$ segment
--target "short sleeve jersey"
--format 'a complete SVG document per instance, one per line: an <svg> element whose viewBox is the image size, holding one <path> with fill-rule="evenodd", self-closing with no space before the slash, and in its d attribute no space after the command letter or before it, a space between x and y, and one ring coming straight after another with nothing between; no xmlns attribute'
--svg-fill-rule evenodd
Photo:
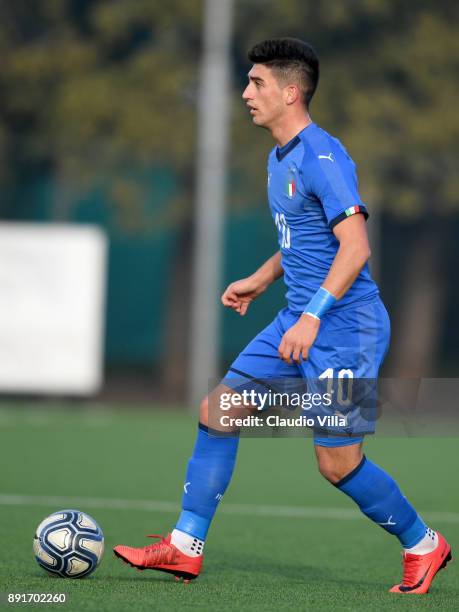
<svg viewBox="0 0 459 612"><path fill-rule="evenodd" d="M268 161L268 199L274 221L277 228L289 309L293 312L303 312L311 298L321 285L327 276L340 244L333 233L333 227L353 214L362 214L368 219L368 212L359 195L355 164L339 141L312 122L282 148L276 147L271 151ZM371 300L378 295L378 290L366 264L353 284L341 300L334 304L333 309L341 309L355 302Z"/></svg>

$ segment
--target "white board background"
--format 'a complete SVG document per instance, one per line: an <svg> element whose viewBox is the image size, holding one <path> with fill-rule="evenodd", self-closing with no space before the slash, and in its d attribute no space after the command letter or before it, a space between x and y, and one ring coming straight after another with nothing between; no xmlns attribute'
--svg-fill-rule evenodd
<svg viewBox="0 0 459 612"><path fill-rule="evenodd" d="M106 237L97 227L56 224L0 223L0 392L91 395L99 390L103 381L103 351L106 269Z"/></svg>

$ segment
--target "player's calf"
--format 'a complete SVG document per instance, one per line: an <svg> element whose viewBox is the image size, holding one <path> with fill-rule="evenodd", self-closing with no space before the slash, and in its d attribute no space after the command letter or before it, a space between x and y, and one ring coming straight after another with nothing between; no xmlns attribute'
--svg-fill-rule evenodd
<svg viewBox="0 0 459 612"><path fill-rule="evenodd" d="M213 517L231 479L235 463L239 440L237 432L220 432L212 429L206 424L200 421L193 453L189 461L183 488L182 511L171 535L161 539L158 543L146 547L136 548L125 546L117 546L114 550L114 554L137 569L151 569L168 572L188 580L196 578L201 569L204 544ZM208 422L209 402L206 398L201 405L202 419Z"/></svg>
<svg viewBox="0 0 459 612"><path fill-rule="evenodd" d="M316 448L320 470L336 487L354 500L365 515L389 533L397 537L404 548L403 558L404 562L404 571L402 583L394 586L390 592L402 594L423 594L428 592L431 583L435 576L451 559L451 547L441 535L428 528L422 519L400 490L393 478L378 466L362 456L362 460L355 465L360 448L350 446L331 449ZM342 474L349 468L350 472ZM335 479L341 475L340 480Z"/></svg>

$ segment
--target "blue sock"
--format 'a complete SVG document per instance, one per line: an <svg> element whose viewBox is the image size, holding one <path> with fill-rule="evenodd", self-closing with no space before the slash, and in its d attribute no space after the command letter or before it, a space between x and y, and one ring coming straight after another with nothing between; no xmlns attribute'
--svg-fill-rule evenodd
<svg viewBox="0 0 459 612"><path fill-rule="evenodd" d="M175 528L201 540L205 540L209 527L218 505L230 482L236 460L239 438L235 433L232 437L215 434L213 437L206 426L199 423L198 435L192 456L189 461L185 481L182 502L182 511Z"/></svg>
<svg viewBox="0 0 459 612"><path fill-rule="evenodd" d="M335 485L354 500L365 515L388 532L396 536L400 541L403 547L410 548L414 546L424 537L427 527L415 510L404 496L391 476L364 456L360 464L351 472Z"/></svg>

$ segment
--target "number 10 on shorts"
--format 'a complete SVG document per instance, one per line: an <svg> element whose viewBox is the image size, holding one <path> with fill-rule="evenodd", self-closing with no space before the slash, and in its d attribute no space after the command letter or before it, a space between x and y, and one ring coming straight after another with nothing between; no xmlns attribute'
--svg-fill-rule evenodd
<svg viewBox="0 0 459 612"><path fill-rule="evenodd" d="M319 377L320 380L328 379L327 388L327 393L334 393L333 384L336 377L338 380L337 391L337 395L336 399L337 403L343 406L349 406L352 402L352 387L354 375L352 369L340 369L335 377L335 370L332 368L327 368Z"/></svg>

